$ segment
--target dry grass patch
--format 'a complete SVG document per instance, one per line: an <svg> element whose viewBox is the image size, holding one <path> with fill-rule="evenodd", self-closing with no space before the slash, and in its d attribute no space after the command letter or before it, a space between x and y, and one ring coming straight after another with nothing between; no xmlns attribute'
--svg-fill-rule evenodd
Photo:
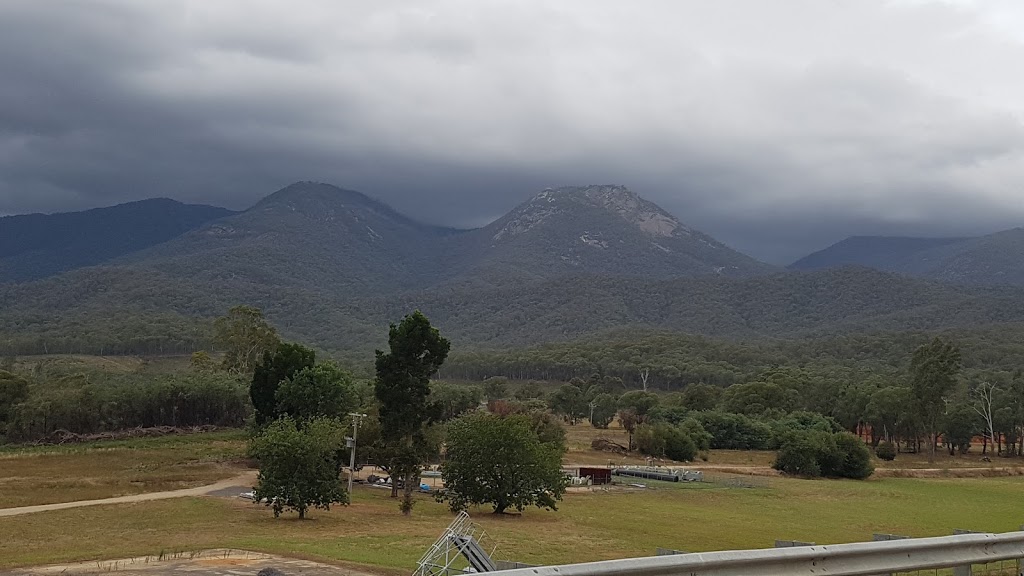
<svg viewBox="0 0 1024 576"><path fill-rule="evenodd" d="M0 451L0 508L6 508L104 498L201 486L237 475L242 466L246 443L244 432L228 431L205 434L91 443L82 445L66 446L6 448Z"/></svg>

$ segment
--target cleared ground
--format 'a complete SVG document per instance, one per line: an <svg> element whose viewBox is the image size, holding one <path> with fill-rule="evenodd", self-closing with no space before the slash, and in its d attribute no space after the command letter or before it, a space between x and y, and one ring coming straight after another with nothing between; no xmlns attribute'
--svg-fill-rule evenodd
<svg viewBox="0 0 1024 576"><path fill-rule="evenodd" d="M99 442L78 445L0 448L0 508L7 508L82 500L88 500L195 487L237 476L244 465L246 437L243 431L227 431L204 434Z"/></svg>

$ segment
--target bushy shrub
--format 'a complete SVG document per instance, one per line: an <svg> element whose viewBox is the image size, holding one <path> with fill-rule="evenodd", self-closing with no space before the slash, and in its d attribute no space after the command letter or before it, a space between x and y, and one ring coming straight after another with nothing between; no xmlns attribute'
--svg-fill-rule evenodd
<svg viewBox="0 0 1024 576"><path fill-rule="evenodd" d="M693 439L684 431L679 427L668 427L666 433L665 456L674 461L687 462L693 461L696 457L698 451L697 446Z"/></svg>
<svg viewBox="0 0 1024 576"><path fill-rule="evenodd" d="M870 451L863 441L855 435L843 432L832 435L841 458L838 467L831 471L830 476L855 479L864 479L870 476L874 471L874 467L871 462Z"/></svg>
<svg viewBox="0 0 1024 576"><path fill-rule="evenodd" d="M747 416L719 411L706 411L704 412L692 412L691 416L711 435L710 448L715 449L735 449L740 450L767 449L772 438L772 429L768 424L753 419Z"/></svg>
<svg viewBox="0 0 1024 576"><path fill-rule="evenodd" d="M698 451L705 452L710 449L713 438L711 434L694 418L687 418L679 424L679 428L687 434L693 441Z"/></svg>
<svg viewBox="0 0 1024 576"><path fill-rule="evenodd" d="M831 433L818 430L796 430L784 434L780 439L780 446L772 467L786 474L813 478L821 476L836 478L864 479L871 475L874 469L870 461L870 452L861 440L855 436L845 432Z"/></svg>
<svg viewBox="0 0 1024 576"><path fill-rule="evenodd" d="M897 453L894 443L887 441L882 441L876 448L875 452L878 458L885 461L893 461L896 457Z"/></svg>
<svg viewBox="0 0 1024 576"><path fill-rule="evenodd" d="M787 433L792 431L813 430L832 434L843 431L842 426L834 419L815 412L799 411L784 415L776 419L767 422L772 431L772 437L768 445L768 449L778 449L781 445L781 441Z"/></svg>
<svg viewBox="0 0 1024 576"><path fill-rule="evenodd" d="M682 406L674 405L659 405L652 409L648 415L648 421L653 422L663 422L674 425L679 424L689 417L689 410Z"/></svg>
<svg viewBox="0 0 1024 576"><path fill-rule="evenodd" d="M662 431L658 428L663 425L642 424L636 427L634 434L634 443L637 451L642 454L654 457L661 457L665 456L666 439Z"/></svg>
<svg viewBox="0 0 1024 576"><path fill-rule="evenodd" d="M678 461L693 461L697 455L698 448L696 443L683 428L663 423L656 424L644 424L637 427L635 432L634 439L638 451L643 454L654 457L664 457Z"/></svg>
<svg viewBox="0 0 1024 576"><path fill-rule="evenodd" d="M792 431L779 438L779 448L772 467L788 475L808 477L820 477L823 472L822 460L826 460L825 466L831 465L827 458L829 451L835 452L834 446L828 446L829 435L821 432L807 431Z"/></svg>

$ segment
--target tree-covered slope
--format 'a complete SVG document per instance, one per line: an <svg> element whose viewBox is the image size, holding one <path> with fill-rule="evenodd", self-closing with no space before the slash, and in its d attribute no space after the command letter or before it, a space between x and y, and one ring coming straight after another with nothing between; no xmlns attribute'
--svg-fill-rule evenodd
<svg viewBox="0 0 1024 576"><path fill-rule="evenodd" d="M213 220L233 214L226 209L202 205L189 205L166 199L153 199L73 213L19 215L0 218L0 283L24 282L42 278L83 267L95 265L162 243Z"/></svg>
<svg viewBox="0 0 1024 576"><path fill-rule="evenodd" d="M857 265L946 282L982 285L1024 285L1024 228L1018 228L976 238L912 238L890 237L851 237L825 249L805 257L790 265L791 270L819 270L848 265Z"/></svg>

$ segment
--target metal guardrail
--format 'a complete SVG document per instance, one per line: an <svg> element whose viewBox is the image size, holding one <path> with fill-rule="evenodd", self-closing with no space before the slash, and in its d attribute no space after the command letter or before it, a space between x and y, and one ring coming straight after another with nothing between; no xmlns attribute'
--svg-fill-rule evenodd
<svg viewBox="0 0 1024 576"><path fill-rule="evenodd" d="M502 576L777 576L787 575L868 576L944 568L965 568L968 575L972 564L983 564L1024 558L1024 531L1001 534L969 534L952 536L802 547L713 552L616 560L559 566L548 566L502 572Z"/></svg>

